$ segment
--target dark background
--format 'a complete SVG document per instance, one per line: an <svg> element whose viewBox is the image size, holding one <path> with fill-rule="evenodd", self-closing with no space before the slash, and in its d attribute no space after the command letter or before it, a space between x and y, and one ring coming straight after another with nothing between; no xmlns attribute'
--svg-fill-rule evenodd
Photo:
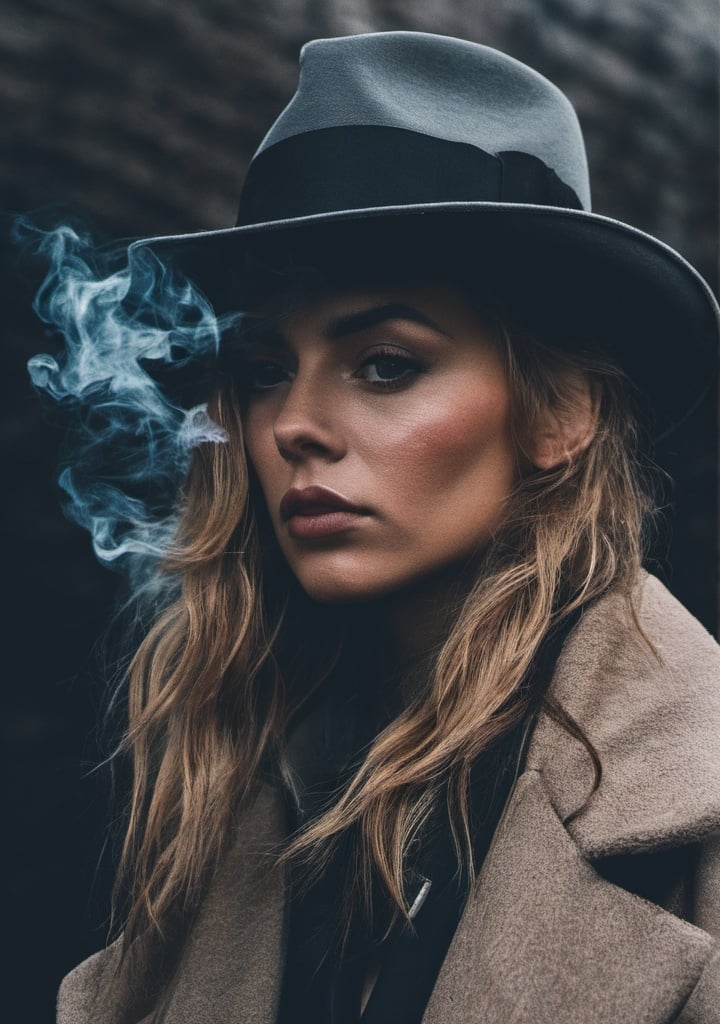
<svg viewBox="0 0 720 1024"><path fill-rule="evenodd" d="M410 28L458 35L504 49L552 78L575 102L587 139L596 211L628 221L676 247L717 286L718 14L714 0L408 0L393 3L368 0L204 0L5 0L0 17L0 120L4 145L0 167L1 207L18 213L56 202L108 239L231 225L239 188L250 154L294 90L298 48L309 38L371 30ZM5 948L0 1019L8 1024L51 1024L56 986L65 972L104 942L110 874L109 857L99 858L110 811L107 780L90 770L100 756L96 725L106 690L96 644L112 612L119 579L95 563L86 534L62 517L55 473L59 436L29 386L25 362L48 343L31 313L32 283L3 243L4 366L1 433L5 489L2 725L6 790ZM676 480L672 531L655 547L656 568L683 602L713 631L717 620L716 467L716 404L712 396L656 454L659 462ZM680 338L677 374L685 373Z"/></svg>

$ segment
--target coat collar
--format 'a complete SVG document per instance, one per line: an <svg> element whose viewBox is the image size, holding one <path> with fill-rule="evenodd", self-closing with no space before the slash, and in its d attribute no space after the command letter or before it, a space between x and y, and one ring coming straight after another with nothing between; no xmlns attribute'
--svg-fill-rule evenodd
<svg viewBox="0 0 720 1024"><path fill-rule="evenodd" d="M696 841L720 828L720 654L716 642L656 578L644 573L632 597L632 608L621 594L609 594L588 610L562 649L548 695L572 716L596 749L602 766L601 785L568 829L586 857L593 858L652 850ZM553 805L562 819L584 804L593 787L593 764L584 746L543 712L532 735L526 764L542 773Z"/></svg>
<svg viewBox="0 0 720 1024"><path fill-rule="evenodd" d="M633 599L639 624L656 652L633 629L624 599L608 595L586 613L563 648L548 694L575 718L597 750L603 766L601 786L567 828L562 821L585 801L593 780L592 764L584 747L543 713L529 745L526 769L516 783L426 1009L422 1024L467 1024L472 1021L512 1024L578 1024L587 1020L655 1024L675 1018L718 948L709 933L603 879L592 866L593 858L683 845L720 829L720 698L718 649L707 633L653 577L643 577ZM283 918L282 883L267 883L264 854L283 831L282 808L277 793L262 791L241 838L216 878L191 937L182 968L163 1014L151 1019L176 1024L220 1024L230 1020L274 1024L282 964Z"/></svg>

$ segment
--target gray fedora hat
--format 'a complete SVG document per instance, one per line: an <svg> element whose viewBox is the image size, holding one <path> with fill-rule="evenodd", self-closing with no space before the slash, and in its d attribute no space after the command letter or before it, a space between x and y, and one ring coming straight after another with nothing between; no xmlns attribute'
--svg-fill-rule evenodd
<svg viewBox="0 0 720 1024"><path fill-rule="evenodd" d="M400 270L409 261L455 267L484 281L488 297L517 312L532 326L563 345L601 346L623 366L655 408L663 431L685 415L716 375L720 310L708 285L686 260L663 242L625 223L592 212L585 146L575 110L561 91L537 72L506 54L474 42L426 33L384 32L310 41L302 48L297 92L270 129L253 158L242 189L236 226L225 229L141 239L129 246L130 266L151 254L184 270L215 302L247 304L266 267L264 286L272 288L274 267L313 257L333 268L348 262L359 267L358 252L365 253L365 265ZM679 360L689 372L676 373Z"/></svg>

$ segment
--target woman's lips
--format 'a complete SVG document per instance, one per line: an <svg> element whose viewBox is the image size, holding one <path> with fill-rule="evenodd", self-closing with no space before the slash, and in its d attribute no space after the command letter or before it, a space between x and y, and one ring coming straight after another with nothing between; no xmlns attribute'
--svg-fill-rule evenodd
<svg viewBox="0 0 720 1024"><path fill-rule="evenodd" d="M354 528L369 512L355 505L342 495L329 489L316 486L301 489L292 488L284 495L280 505L280 514L282 521L287 522L289 534L296 538L312 538L326 536Z"/></svg>

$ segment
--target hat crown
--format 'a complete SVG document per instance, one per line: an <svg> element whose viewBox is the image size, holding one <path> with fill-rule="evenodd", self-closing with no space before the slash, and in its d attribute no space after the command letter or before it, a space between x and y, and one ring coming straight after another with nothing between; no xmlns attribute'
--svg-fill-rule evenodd
<svg viewBox="0 0 720 1024"><path fill-rule="evenodd" d="M494 156L507 152L529 154L544 163L576 194L583 209L591 209L587 162L581 128L571 103L555 85L523 63L495 49L469 41L427 33L396 31L314 40L303 47L300 57L300 78L295 95L267 133L255 157L292 137L319 130L355 126L401 129L448 142L469 145Z"/></svg>

